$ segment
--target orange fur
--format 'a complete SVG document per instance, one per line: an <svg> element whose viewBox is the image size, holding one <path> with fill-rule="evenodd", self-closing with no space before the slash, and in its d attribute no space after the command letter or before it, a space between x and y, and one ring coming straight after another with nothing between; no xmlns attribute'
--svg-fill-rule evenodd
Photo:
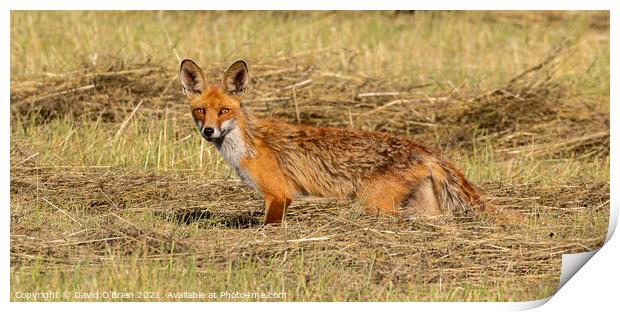
<svg viewBox="0 0 620 312"><path fill-rule="evenodd" d="M263 193L265 200L265 224L281 222L288 207L295 196L308 194L340 199L357 198L364 203L369 214L383 214L398 215L405 213L439 214L444 213L463 214L484 212L486 207L477 189L467 180L459 169L430 148L424 147L409 137L360 130L292 125L278 119L255 119L243 108L242 99L249 78L246 64L242 61L235 62L225 73L219 86L209 86L200 67L191 61L185 60L181 65L180 75L185 94L189 97L194 120L204 138L213 142L228 162L245 182Z"/></svg>

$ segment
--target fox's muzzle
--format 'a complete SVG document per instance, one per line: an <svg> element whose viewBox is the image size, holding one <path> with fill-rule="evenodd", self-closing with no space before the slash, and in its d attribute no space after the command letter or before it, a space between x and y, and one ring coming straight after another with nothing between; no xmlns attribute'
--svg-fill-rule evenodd
<svg viewBox="0 0 620 312"><path fill-rule="evenodd" d="M236 124L235 120L228 120L222 123L221 127L211 127L208 125L203 125L203 123L199 121L196 121L196 125L199 131L203 138L204 138L208 141L212 141L214 140L223 138L229 131L235 128Z"/></svg>
<svg viewBox="0 0 620 312"><path fill-rule="evenodd" d="M210 141L221 138L226 134L224 132L217 128L209 127L207 126L199 130L203 138L207 140L208 141Z"/></svg>

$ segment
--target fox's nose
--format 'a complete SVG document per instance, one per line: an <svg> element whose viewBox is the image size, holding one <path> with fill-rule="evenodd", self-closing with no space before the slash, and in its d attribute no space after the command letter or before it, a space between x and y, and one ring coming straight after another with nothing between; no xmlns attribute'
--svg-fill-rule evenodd
<svg viewBox="0 0 620 312"><path fill-rule="evenodd" d="M207 137L211 137L214 133L214 129L212 128L204 128L203 130L203 134Z"/></svg>

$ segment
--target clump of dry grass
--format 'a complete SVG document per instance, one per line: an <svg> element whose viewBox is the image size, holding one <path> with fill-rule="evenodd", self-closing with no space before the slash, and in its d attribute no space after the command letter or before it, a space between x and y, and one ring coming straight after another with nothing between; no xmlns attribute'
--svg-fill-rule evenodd
<svg viewBox="0 0 620 312"><path fill-rule="evenodd" d="M85 65L84 70L63 74L45 74L32 81L23 81L12 83L11 90L12 114L14 118L27 116L39 123L45 123L54 119L71 117L83 121L93 121L99 119L105 122L120 122L133 108L136 97L148 99L151 106L142 110L152 110L156 116L162 113L154 110L159 108L160 100L173 97L173 92L178 92L177 88L170 88L169 76L162 67L151 64L135 64L127 65L120 63L114 63L105 68L97 68L92 65Z"/></svg>
<svg viewBox="0 0 620 312"><path fill-rule="evenodd" d="M601 111L583 97L572 97L568 89L554 78L552 62L559 52L555 53L542 62L511 79L506 85L466 99L464 106L455 116L447 116L446 120L452 120L462 127L451 132L452 136L466 135L476 131L482 134L475 140L490 140L492 145L499 151L510 153L525 153L536 156L552 154L560 156L571 155L604 156L609 154L609 112ZM548 69L542 73L537 72L544 69Z"/></svg>

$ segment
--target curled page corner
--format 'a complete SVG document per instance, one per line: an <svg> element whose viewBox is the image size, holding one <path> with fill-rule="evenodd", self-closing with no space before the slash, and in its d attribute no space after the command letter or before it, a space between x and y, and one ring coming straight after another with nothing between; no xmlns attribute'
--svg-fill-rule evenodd
<svg viewBox="0 0 620 312"><path fill-rule="evenodd" d="M578 272L600 249L599 248L592 251L588 252L573 254L562 254L562 264L559 284L557 288L554 293L550 296L542 299L526 302L524 302L524 305L519 306L519 309L526 310L537 308L544 305Z"/></svg>
<svg viewBox="0 0 620 312"><path fill-rule="evenodd" d="M527 302L522 302L525 304L518 307L527 310L537 308L547 303L584 265L610 240L614 233L617 226L618 218L618 205L611 205L610 210L610 215L607 234L603 246L592 251L574 254L562 254L562 264L559 284L554 294L546 298Z"/></svg>
<svg viewBox="0 0 620 312"><path fill-rule="evenodd" d="M555 292L557 293L588 261L601 249L598 248L592 251L574 254L562 254L562 265L560 277L559 285Z"/></svg>
<svg viewBox="0 0 620 312"><path fill-rule="evenodd" d="M594 256L603 247L601 247L591 251L574 254L562 254L562 264L559 285L555 292L556 293ZM616 229L618 218L618 210L613 207L610 207L610 215L607 234L603 246L609 241Z"/></svg>

